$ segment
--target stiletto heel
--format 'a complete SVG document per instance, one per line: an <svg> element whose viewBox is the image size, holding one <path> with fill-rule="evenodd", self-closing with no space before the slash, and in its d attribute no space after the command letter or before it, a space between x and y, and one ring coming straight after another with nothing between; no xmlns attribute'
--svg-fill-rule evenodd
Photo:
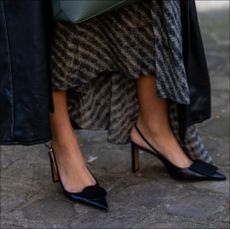
<svg viewBox="0 0 230 229"><path fill-rule="evenodd" d="M52 148L46 144L46 145L49 150L48 152L50 160L51 167L51 171L53 182L58 182L59 180L62 189L65 195L71 200L95 207L99 209L108 211L108 205L106 200L106 196L107 194L106 190L101 187L96 178L96 184L85 187L81 192L70 192L66 190L62 182L60 177L57 163L54 152Z"/></svg>
<svg viewBox="0 0 230 229"><path fill-rule="evenodd" d="M54 157L52 148L49 148L49 153L47 154L49 154L51 169L52 179L54 183L57 182L61 181L60 180L57 167L55 161L54 162L55 158Z"/></svg>
<svg viewBox="0 0 230 229"><path fill-rule="evenodd" d="M132 157L131 155L132 159L132 172L136 173L137 172L140 170L140 165L139 154L139 150L137 146L136 148L136 145L131 142L131 151Z"/></svg>
<svg viewBox="0 0 230 229"><path fill-rule="evenodd" d="M186 168L182 168L178 167L173 164L167 159L158 151L152 146L144 136L139 129L135 123L135 128L140 136L144 141L150 148L151 149L147 149L137 144L131 140L132 164L132 171L134 172L139 169L139 166L138 149L144 150L142 151L147 152L159 159L164 165L171 176L176 179L191 180L195 181L204 180L226 180L226 176L219 172L217 167L211 164L204 162L200 160L194 160L191 166L190 166Z"/></svg>

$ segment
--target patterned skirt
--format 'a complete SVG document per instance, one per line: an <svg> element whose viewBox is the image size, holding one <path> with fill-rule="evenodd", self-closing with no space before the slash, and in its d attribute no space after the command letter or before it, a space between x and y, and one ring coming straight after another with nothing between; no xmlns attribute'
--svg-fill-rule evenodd
<svg viewBox="0 0 230 229"><path fill-rule="evenodd" d="M158 96L168 99L170 120L173 131L184 150L193 159L200 159L210 163L212 159L201 140L195 125L188 127L184 144L180 141L178 130L177 103L187 104L190 102L188 85L183 61L182 48L180 0L169 1L143 0L142 1L101 15L79 24L75 24L60 22L56 23L53 40L51 61L52 69L52 83L53 91L67 91L69 112L72 121L79 128L95 130L108 130L108 142L116 144L124 144L130 141L129 133L137 118L138 112L138 104L136 86L136 79L145 76L152 76L156 77Z"/></svg>

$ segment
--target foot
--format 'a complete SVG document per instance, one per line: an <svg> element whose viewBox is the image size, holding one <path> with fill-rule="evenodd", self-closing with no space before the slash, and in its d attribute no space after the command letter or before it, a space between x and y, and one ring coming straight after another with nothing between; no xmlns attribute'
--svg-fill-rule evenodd
<svg viewBox="0 0 230 229"><path fill-rule="evenodd" d="M74 133L72 133L71 136L68 136L68 140L60 142L53 140L52 143L52 147L54 152L58 167L59 174L63 185L68 192L80 192L87 186L95 185L96 183L95 179L94 178L88 169L83 156L82 156L78 142Z"/></svg>
<svg viewBox="0 0 230 229"><path fill-rule="evenodd" d="M190 166L192 162L184 152L177 140L175 136L170 128L161 128L157 129L152 127L146 126L138 119L137 121L137 125L140 130L149 143L157 150L167 159L173 164L178 167L182 168L186 168ZM131 140L137 144L141 146L150 150L152 150L150 146L147 144L145 142L142 138L137 131L135 127L133 127L130 134Z"/></svg>

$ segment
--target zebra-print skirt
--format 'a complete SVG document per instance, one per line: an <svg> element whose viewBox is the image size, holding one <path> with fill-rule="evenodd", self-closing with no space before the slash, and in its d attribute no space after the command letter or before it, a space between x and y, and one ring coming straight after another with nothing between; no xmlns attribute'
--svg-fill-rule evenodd
<svg viewBox="0 0 230 229"><path fill-rule="evenodd" d="M143 0L142 1L93 18L85 22L77 24L58 22L55 26L51 60L52 68L52 86L54 91L66 91L68 96L68 106L71 119L79 128L95 130L108 130L108 142L119 144L129 143L129 133L137 118L138 112L138 103L136 89L136 79L145 76L156 76L157 88L157 94L163 98L167 98L169 102L169 115L173 131L187 154L193 159L200 159L207 162L211 162L211 158L200 138L195 125L188 127L186 132L185 143L181 143L178 133L178 123L176 103L189 104L189 93L185 70L183 63L182 48L180 0L167 1Z"/></svg>

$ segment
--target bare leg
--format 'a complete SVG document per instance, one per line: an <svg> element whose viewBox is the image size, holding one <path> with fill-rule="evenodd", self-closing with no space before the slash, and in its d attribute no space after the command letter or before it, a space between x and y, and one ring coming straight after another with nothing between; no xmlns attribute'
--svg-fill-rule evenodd
<svg viewBox="0 0 230 229"><path fill-rule="evenodd" d="M77 192L82 191L83 188L90 185L94 185L96 182L87 168L83 155L81 153L79 145L76 137L72 127L70 121L67 108L66 96L66 92L54 92L53 97L55 110L55 114L51 114L51 126L53 138L52 141L52 146L54 150L55 156L57 160L59 171L61 178L63 184L67 191L73 192Z"/></svg>
<svg viewBox="0 0 230 229"><path fill-rule="evenodd" d="M139 102L139 114L137 122L137 125L140 129L149 142L169 160L175 165L182 168L190 166L192 162L183 151L181 147L173 133L170 126L168 114L168 107L167 100L157 96L156 91L156 79L152 76L148 76L146 77L142 77L137 80L137 90ZM131 131L131 137L133 141L147 148L150 148L144 142L133 127Z"/></svg>

